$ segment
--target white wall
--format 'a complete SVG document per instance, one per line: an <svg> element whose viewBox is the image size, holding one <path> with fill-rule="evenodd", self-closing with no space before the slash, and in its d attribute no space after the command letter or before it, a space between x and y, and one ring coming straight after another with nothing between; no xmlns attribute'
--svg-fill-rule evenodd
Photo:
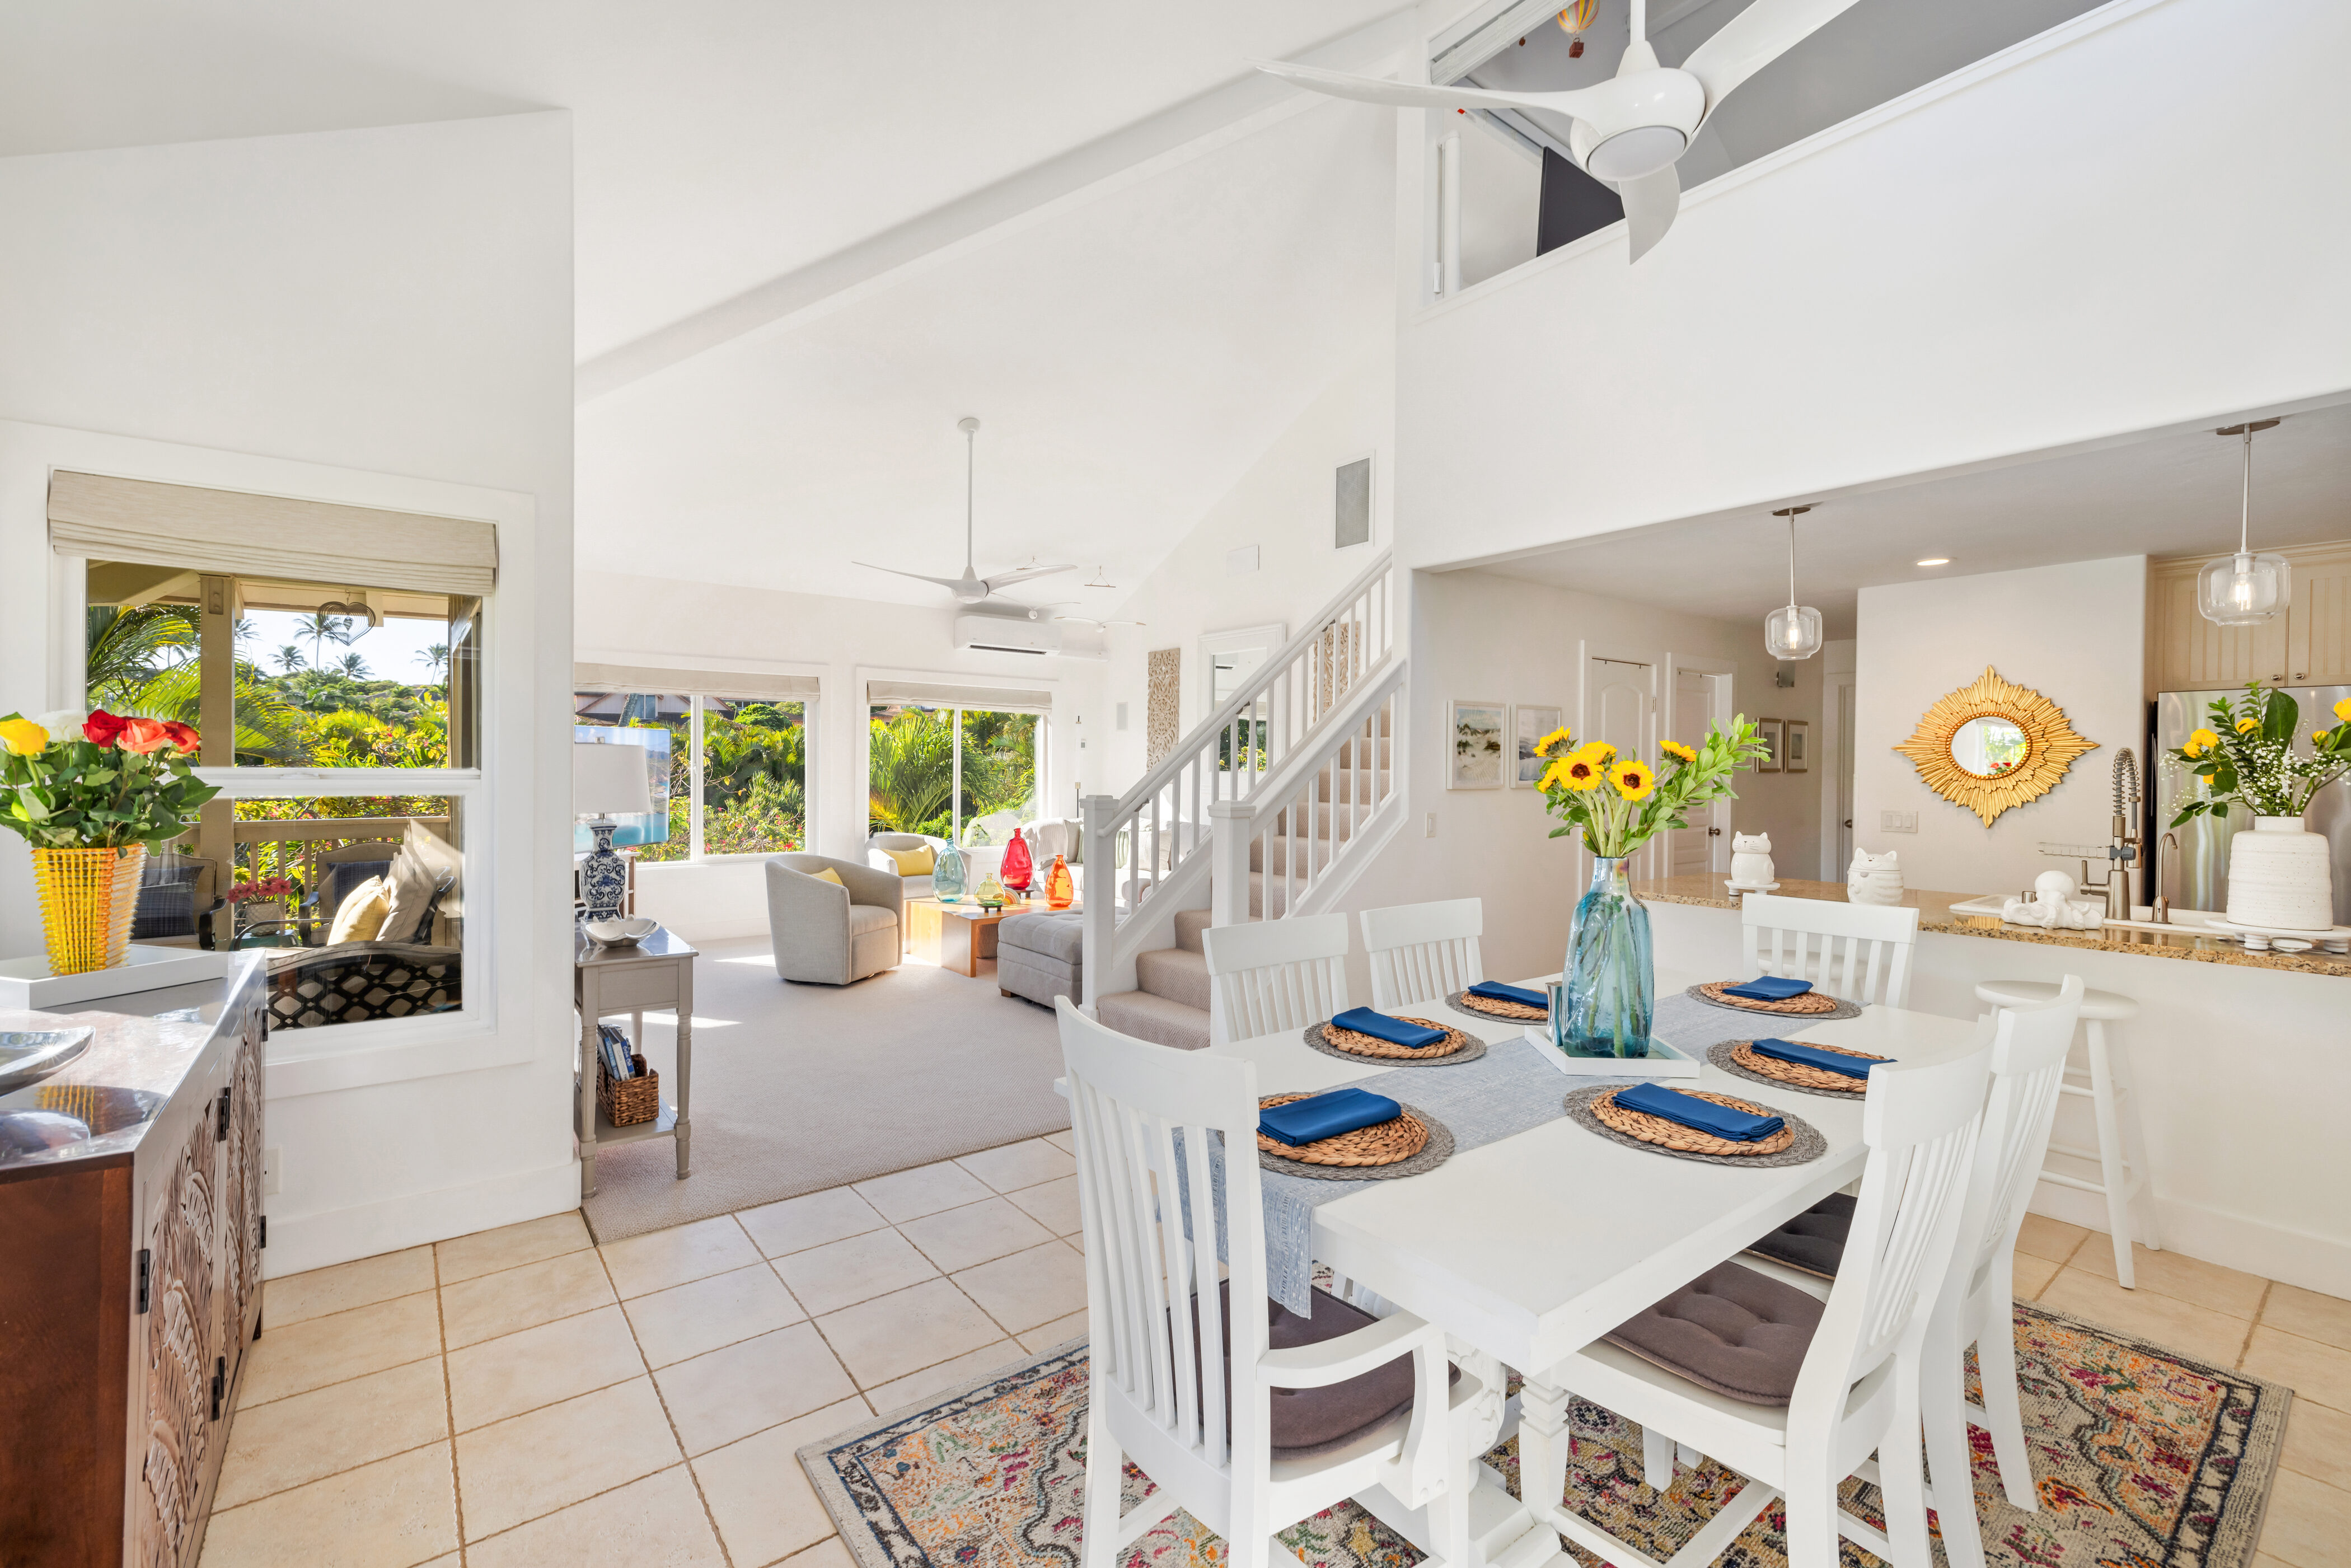
<svg viewBox="0 0 2351 1568"><path fill-rule="evenodd" d="M5 159L0 165L0 580L19 588L0 624L0 712L60 702L77 627L59 618L67 568L47 554L45 517L48 469L59 465L498 521L502 575L489 612L491 691L486 731L495 862L487 870L496 977L468 976L475 1019L354 1038L332 1030L277 1032L270 1042L265 1143L281 1152L267 1270L283 1274L571 1207L579 1191L569 1129L569 771L539 761L562 755L570 644L571 365L570 128L568 114L537 113L479 120ZM0 846L0 952L38 951L27 857L13 837Z"/></svg>
<svg viewBox="0 0 2351 1568"><path fill-rule="evenodd" d="M2147 558L2132 556L2024 570L1894 584L1860 591L1856 654L1855 843L1873 852L1898 850L1907 886L1965 894L2021 893L2042 872L2058 868L2080 875L2080 864L2043 856L2035 847L2043 841L2103 845L2109 839L2114 759L2122 747L2137 752L2145 777L2143 674ZM1942 695L1975 682L1986 667L2056 702L2075 731L2093 743L2049 794L2001 814L1989 828L1971 811L1929 790L1908 757L1891 749L1909 738L1923 713ZM1880 811L1917 812L1917 835L1883 831Z"/></svg>
<svg viewBox="0 0 2351 1568"><path fill-rule="evenodd" d="M1763 506L2158 428L2222 423L2214 414L2324 397L2351 384L2351 296L2338 282L2351 243L2351 145L2325 110L2351 46L2351 12L2321 0L2276 0L2254 7L2215 0L2120 0L2056 31L2063 47L2019 46L2032 57L1881 110L1686 193L1673 233L1631 267L1621 229L1593 235L1404 320L1398 343L1399 555L1413 566L1478 560L1637 525Z"/></svg>

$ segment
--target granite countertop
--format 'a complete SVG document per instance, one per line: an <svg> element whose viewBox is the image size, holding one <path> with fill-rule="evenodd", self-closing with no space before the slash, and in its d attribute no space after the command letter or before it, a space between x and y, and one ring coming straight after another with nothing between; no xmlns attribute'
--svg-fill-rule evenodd
<svg viewBox="0 0 2351 1568"><path fill-rule="evenodd" d="M1901 904L1920 910L1920 930L1966 936L2351 977L2351 957L2313 950L2306 953L2250 952L2237 943L2188 930L2163 933L2129 930L2053 930L2006 925L1996 916L1953 914L1950 905L1980 895L1916 889L1907 890ZM1740 899L1727 891L1723 877L1693 875L1635 882L1634 892L1646 902L1737 910ZM1844 884L1781 877L1775 896L1846 903Z"/></svg>

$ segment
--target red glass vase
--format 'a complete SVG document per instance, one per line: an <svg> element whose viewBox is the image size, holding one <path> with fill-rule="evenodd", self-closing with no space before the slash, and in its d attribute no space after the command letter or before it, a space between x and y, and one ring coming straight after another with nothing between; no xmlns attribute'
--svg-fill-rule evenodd
<svg viewBox="0 0 2351 1568"><path fill-rule="evenodd" d="M1016 829L1012 839L1007 845L999 872L999 879L1007 888L1017 893L1025 893L1030 886L1034 867L1031 852L1019 831Z"/></svg>
<svg viewBox="0 0 2351 1568"><path fill-rule="evenodd" d="M1050 909L1060 910L1069 907L1074 897L1073 879L1063 856L1057 853L1045 879L1045 889Z"/></svg>

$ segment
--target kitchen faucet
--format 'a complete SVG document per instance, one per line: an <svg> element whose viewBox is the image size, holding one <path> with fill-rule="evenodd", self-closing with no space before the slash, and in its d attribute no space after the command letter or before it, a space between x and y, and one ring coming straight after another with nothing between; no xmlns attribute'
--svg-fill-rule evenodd
<svg viewBox="0 0 2351 1568"><path fill-rule="evenodd" d="M2062 858L2079 858L2084 865L2079 889L2082 894L2105 896L2106 919L2127 921L2134 917L2134 874L2138 863L2141 841L2136 810L2141 800L2139 773L2135 751L2125 747L2116 753L2113 773L2113 813L2109 844L2104 848L2042 842L2040 852ZM2102 857L2107 862L2108 873L2103 882L2090 880L2090 860Z"/></svg>

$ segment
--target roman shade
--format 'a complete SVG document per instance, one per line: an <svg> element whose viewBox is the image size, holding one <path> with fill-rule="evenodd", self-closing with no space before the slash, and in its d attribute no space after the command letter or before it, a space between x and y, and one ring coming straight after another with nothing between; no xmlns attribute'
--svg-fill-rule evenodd
<svg viewBox="0 0 2351 1568"><path fill-rule="evenodd" d="M1045 690L898 681L870 681L867 686L869 705L909 704L930 707L954 706L988 711L1050 713L1052 706L1052 693Z"/></svg>
<svg viewBox="0 0 2351 1568"><path fill-rule="evenodd" d="M776 701L815 701L820 695L820 680L813 675L705 671L580 662L575 664L575 686L580 689L654 694L698 695Z"/></svg>
<svg viewBox="0 0 2351 1568"><path fill-rule="evenodd" d="M57 555L159 565L252 578L475 596L489 594L495 584L498 554L493 523L60 471L51 474L47 511L52 549Z"/></svg>

